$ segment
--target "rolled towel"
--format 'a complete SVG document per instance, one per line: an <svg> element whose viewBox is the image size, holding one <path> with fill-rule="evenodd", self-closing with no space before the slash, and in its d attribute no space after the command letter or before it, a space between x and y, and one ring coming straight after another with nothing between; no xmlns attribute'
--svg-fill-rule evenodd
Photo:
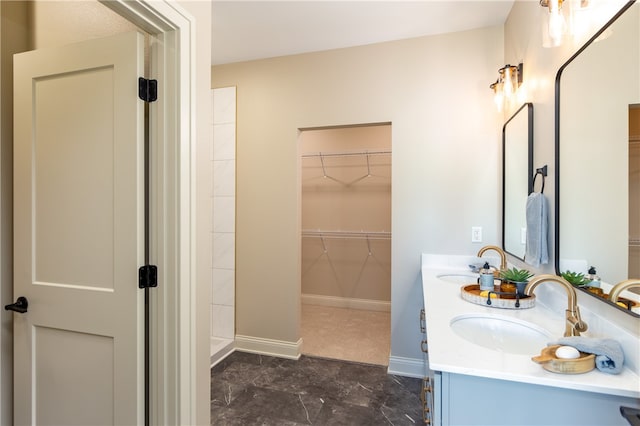
<svg viewBox="0 0 640 426"><path fill-rule="evenodd" d="M557 341L548 345L562 345L571 346L582 352L595 354L595 365L597 369L603 372L611 374L619 374L622 370L624 359L624 353L620 344L616 341L612 339L602 338L590 338L582 336L571 336L562 338Z"/></svg>

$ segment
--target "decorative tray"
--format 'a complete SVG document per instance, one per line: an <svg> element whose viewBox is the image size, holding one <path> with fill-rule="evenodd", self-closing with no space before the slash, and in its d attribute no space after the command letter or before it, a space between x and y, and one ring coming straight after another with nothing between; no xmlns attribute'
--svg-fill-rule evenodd
<svg viewBox="0 0 640 426"><path fill-rule="evenodd" d="M518 297L513 293L500 293L499 286L495 286L495 290L489 294L489 292L485 290L481 291L479 284L470 284L461 286L461 297L465 300L472 303L496 308L507 309L527 309L535 306L535 295Z"/></svg>

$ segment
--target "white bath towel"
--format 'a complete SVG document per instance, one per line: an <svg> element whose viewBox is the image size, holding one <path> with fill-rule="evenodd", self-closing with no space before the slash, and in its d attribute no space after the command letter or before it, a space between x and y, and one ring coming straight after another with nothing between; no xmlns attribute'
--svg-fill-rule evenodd
<svg viewBox="0 0 640 426"><path fill-rule="evenodd" d="M526 216L527 234L526 239L525 262L530 265L536 267L548 263L548 203L546 197L543 193L539 193L533 192L528 196L526 206Z"/></svg>

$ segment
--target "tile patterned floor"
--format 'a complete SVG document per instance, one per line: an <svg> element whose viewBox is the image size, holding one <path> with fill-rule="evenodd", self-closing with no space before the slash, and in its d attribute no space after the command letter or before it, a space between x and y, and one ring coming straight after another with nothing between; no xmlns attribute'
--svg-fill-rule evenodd
<svg viewBox="0 0 640 426"><path fill-rule="evenodd" d="M285 426L306 425L343 425L347 426L414 425L422 423L419 395L421 383L419 379L388 375L385 367L380 366L303 356L298 361L245 353L236 351L211 369L211 424L227 426L240 425Z"/></svg>
<svg viewBox="0 0 640 426"><path fill-rule="evenodd" d="M360 310L303 304L301 320L302 353L307 355L388 366L390 346L390 312Z"/></svg>

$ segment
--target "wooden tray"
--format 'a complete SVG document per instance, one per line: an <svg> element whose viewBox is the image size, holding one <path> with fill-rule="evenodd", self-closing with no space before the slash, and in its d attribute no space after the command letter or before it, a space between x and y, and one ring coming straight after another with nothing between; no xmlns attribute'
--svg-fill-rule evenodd
<svg viewBox="0 0 640 426"><path fill-rule="evenodd" d="M580 357L575 359L568 359L556 358L555 353L556 349L561 345L554 345L544 348L539 356L535 356L531 358L534 362L541 364L544 369L551 372L563 374L580 374L588 372L595 368L595 355L582 352L580 352Z"/></svg>
<svg viewBox="0 0 640 426"><path fill-rule="evenodd" d="M535 295L521 297L519 300L519 306L515 306L518 304L518 300L512 295L506 297L496 294L491 294L490 304L487 304L488 299L488 295L481 295L482 292L478 284L470 284L461 286L461 297L465 300L475 304L496 308L507 309L527 309L535 306ZM499 287L495 286L495 291L499 291Z"/></svg>

